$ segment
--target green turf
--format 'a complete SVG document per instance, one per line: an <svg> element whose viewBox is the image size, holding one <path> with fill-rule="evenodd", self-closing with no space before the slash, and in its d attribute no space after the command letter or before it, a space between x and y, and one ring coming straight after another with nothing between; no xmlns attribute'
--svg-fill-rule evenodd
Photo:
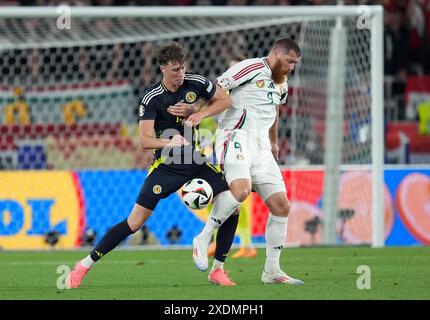
<svg viewBox="0 0 430 320"><path fill-rule="evenodd" d="M193 265L190 250L166 251L114 251L102 259L88 274L81 288L72 290L57 290L57 267L63 264L72 266L75 261L86 254L82 252L0 252L0 299L155 299L159 300L174 299L275 299L289 300L294 299L430 299L430 247L396 248L375 249L359 247L337 248L293 248L284 250L281 260L283 267L290 275L305 280L305 286L296 287L285 285L264 285L259 281L264 261L264 250L260 249L256 259L229 259L226 266L237 285L236 287L218 287L210 285L207 280L207 273L198 271ZM371 290L358 290L356 284L359 276L356 272L359 265L368 265L371 271Z"/></svg>

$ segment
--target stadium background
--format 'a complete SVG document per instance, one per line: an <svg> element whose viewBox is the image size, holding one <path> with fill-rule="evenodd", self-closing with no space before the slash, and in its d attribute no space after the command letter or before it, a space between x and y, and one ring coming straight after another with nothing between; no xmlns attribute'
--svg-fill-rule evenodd
<svg viewBox="0 0 430 320"><path fill-rule="evenodd" d="M0 55L1 84L0 89L0 201L0 248L5 249L38 249L51 247L46 241L49 232L57 232L60 236L55 248L76 248L83 245L89 230L96 231L96 242L109 227L127 216L131 209L146 174L141 168L143 160L138 148L136 132L136 107L144 86L159 78L154 59L154 49L152 45L137 46L132 43L123 48L111 44L86 47L69 47L61 50L43 49L39 50L15 49ZM385 245L413 245L430 244L430 171L428 163L430 151L430 133L418 134L421 119L417 114L409 115L410 100L418 95L427 96L430 92L427 59L420 60L428 48L428 30L420 37L414 39L414 29L407 19L408 42L413 53L421 48L421 54L415 53L405 71L399 66L398 57L392 61L386 61L386 84L390 90L385 99L387 119L386 134L386 160L402 165L385 169ZM291 170L284 166L283 173L288 188L294 180L294 193L290 194L295 215L291 217L287 242L293 245L316 245L322 243L320 222L322 217L321 202L324 172L319 166L322 157L309 156L307 161L317 167L306 166ZM147 224L147 229L128 239L125 244L191 245L192 237L201 230L207 212L192 212L183 205L177 193L162 202ZM339 243L358 244L370 242L370 204L371 190L369 173L363 170L342 172L339 190L339 210L354 210L353 218L339 221ZM252 213L252 235L254 243L263 243L267 212L258 196L253 194L249 203ZM226 37L215 43L220 61L207 76L212 79L221 72L228 59L228 54L223 47L236 47L234 38ZM385 8L395 21L402 4L386 1ZM283 164L288 164L288 138L281 141ZM191 60L193 72L208 67L199 58ZM80 48L85 52L80 56L96 62L85 65L75 58ZM420 6L429 28L429 4ZM54 77L63 71L66 76L63 83ZM257 55L264 55L267 44L262 43ZM196 49L202 42L187 43L189 49ZM358 187L362 196L358 199L351 196ZM388 21L387 32L394 28ZM67 69L58 70L58 64ZM144 61L141 56L151 57Z"/></svg>
<svg viewBox="0 0 430 320"><path fill-rule="evenodd" d="M87 229L97 231L97 240L115 223L127 217L146 174L144 170L103 170L105 171L49 172L9 172L0 174L2 183L0 207L3 217L0 227L2 249L29 249L50 248L45 241L47 232L54 230L58 231L60 235L56 248L75 248L82 245L82 237ZM386 245L414 245L430 243L430 235L426 228L426 201L430 171L424 170L405 169L385 171L386 189L385 197L386 211L385 216ZM144 243L143 234L138 233L136 237L143 237L136 240L129 238L129 244L190 245L193 238L203 227L207 212L191 212L182 202L178 194L174 194L161 202L146 225L151 235ZM312 182L317 174L320 178L320 185L315 185L313 194L303 193L291 199L295 215L290 218L287 244L292 245L315 245L323 243L320 227L314 235L306 230L306 222L314 221L315 217L322 217L320 200L323 181L323 171L283 171L288 186L290 174L298 175L301 182L312 176ZM341 201L345 208L356 207L359 213L346 222L343 237L339 239L339 243L369 243L372 235L356 225L371 224L370 207L362 208L363 204L350 199L344 190L357 184L365 187L370 197L370 174L361 172L343 173L342 180ZM268 212L258 195L253 194L250 203L252 210L252 235L254 243L264 243L264 233L265 223ZM168 232L181 231L180 237L171 237ZM42 188L39 186L40 178L48 184Z"/></svg>

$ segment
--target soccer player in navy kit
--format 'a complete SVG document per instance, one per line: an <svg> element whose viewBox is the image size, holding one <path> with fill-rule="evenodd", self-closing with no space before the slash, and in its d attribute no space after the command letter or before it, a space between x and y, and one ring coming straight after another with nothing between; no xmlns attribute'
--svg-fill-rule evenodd
<svg viewBox="0 0 430 320"><path fill-rule="evenodd" d="M128 218L114 226L108 231L87 257L77 262L73 270L67 278L66 284L71 288L79 287L83 279L94 263L113 249L128 236L140 229L153 212L159 200L165 198L179 189L186 182L194 178L204 179L211 185L214 195L214 204L209 219L209 224L215 229L221 225L218 234L223 240L214 256L219 260L224 260L231 246L237 225L238 215L233 213L240 204L232 195L222 173L206 161L198 144L198 125L202 119L219 113L227 109L232 103L231 98L219 87L200 75L185 73L186 55L184 48L178 43L174 42L159 49L158 56L161 71L163 75L162 80L151 86L146 90L139 106L139 128L140 142L143 149L155 149L155 159L149 170L136 202ZM210 271L209 281L215 284L226 285L235 285L223 270L219 269ZM208 107L196 112L194 102L201 98L208 100ZM193 256L201 255L199 247L194 244ZM169 111L174 110L176 115L172 115ZM204 272L207 267L199 268Z"/></svg>

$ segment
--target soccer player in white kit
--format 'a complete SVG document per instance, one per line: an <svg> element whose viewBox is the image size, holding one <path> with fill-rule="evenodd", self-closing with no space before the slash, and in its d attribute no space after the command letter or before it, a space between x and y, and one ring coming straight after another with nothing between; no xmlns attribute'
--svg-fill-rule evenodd
<svg viewBox="0 0 430 320"><path fill-rule="evenodd" d="M278 138L278 105L286 103L288 88L287 77L293 71L301 56L301 50L293 40L284 37L274 43L268 56L260 58L248 59L238 63L229 69L217 79L218 84L225 90L229 90L233 102L232 106L220 117L216 140L216 147L217 157L222 167L231 192L239 205L253 190L257 192L270 210L265 230L266 248L266 259L261 279L263 283L284 283L296 285L302 285L303 281L288 276L280 267L280 255L286 239L288 216L290 209L290 203L287 197L285 184L276 161L279 155ZM209 218L202 232L193 240L194 251L193 258L196 266L208 266L207 245L217 225L216 216Z"/></svg>

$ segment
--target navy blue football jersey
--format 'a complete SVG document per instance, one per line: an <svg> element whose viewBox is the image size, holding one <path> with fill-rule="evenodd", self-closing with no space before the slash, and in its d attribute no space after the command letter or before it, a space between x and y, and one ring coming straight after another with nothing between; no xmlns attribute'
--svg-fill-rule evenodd
<svg viewBox="0 0 430 320"><path fill-rule="evenodd" d="M169 139L176 134L182 135L190 144L189 146L180 148L180 153L186 153L195 151L198 147L198 128L184 128L182 118L174 116L167 112L167 108L181 102L191 104L202 98L208 101L212 98L216 90L216 86L210 81L204 77L196 74L186 73L184 82L175 92L171 92L163 85L162 81L157 82L146 89L143 98L140 103L139 108L139 121L144 120L155 120L154 125L155 133L157 138ZM161 149L155 151L155 158L161 157Z"/></svg>

